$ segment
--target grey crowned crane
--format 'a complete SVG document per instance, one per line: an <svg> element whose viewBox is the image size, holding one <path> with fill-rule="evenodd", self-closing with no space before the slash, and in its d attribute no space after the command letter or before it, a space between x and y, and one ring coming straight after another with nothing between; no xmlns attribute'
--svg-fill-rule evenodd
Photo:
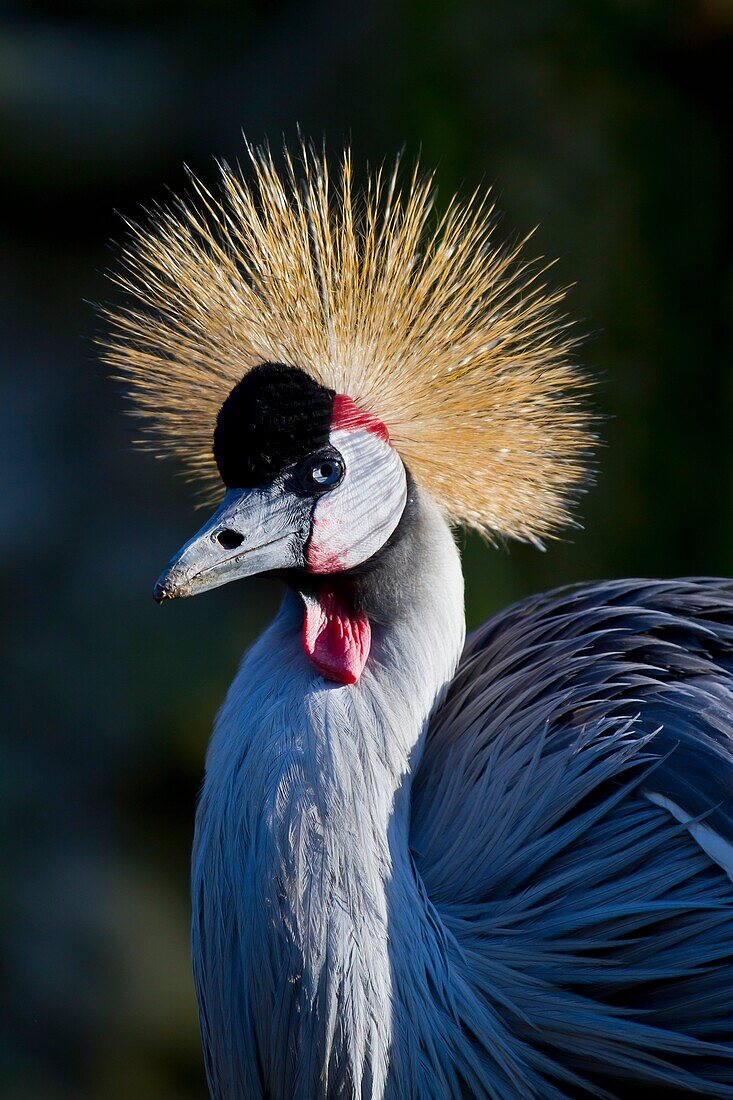
<svg viewBox="0 0 733 1100"><path fill-rule="evenodd" d="M106 356L125 379L154 446L226 490L216 512L170 562L154 587L157 601L186 596L253 574L275 574L285 585L281 611L244 658L215 724L197 816L192 870L193 962L209 1088L215 1100L525 1098L652 1095L733 1096L733 585L720 580L618 581L576 587L529 599L494 618L465 641L462 572L450 525L466 525L494 537L539 541L567 522L592 442L572 337L552 293L516 249L495 246L488 203L476 197L433 213L431 179L376 172L357 194L347 153L334 182L324 158L306 149L280 173L268 151L251 150L249 175L223 167L219 196L195 184L197 198L158 212L150 226L133 228L117 279L133 300L113 310Z"/></svg>

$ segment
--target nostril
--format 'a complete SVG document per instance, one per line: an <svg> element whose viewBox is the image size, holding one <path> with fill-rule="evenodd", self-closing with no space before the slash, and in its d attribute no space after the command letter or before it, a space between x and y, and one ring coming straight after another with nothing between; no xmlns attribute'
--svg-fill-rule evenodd
<svg viewBox="0 0 733 1100"><path fill-rule="evenodd" d="M231 529L224 529L217 534L217 539L221 546L227 549L234 549L238 547L243 543L244 539L243 535Z"/></svg>

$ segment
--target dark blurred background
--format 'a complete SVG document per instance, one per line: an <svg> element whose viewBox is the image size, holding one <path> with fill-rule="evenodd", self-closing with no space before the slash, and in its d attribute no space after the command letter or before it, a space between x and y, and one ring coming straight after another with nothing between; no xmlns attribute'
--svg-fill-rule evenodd
<svg viewBox="0 0 733 1100"><path fill-rule="evenodd" d="M492 182L508 236L538 226L536 249L559 259L557 280L577 283L570 306L593 337L583 354L601 382L596 401L607 418L597 487L582 502L583 531L541 553L523 547L492 551L469 539L465 545L470 626L517 597L567 581L627 574L733 574L733 525L731 403L733 0L429 0L282 4L219 0L194 5L147 0L58 1L3 5L0 29L0 300L3 318L2 443L7 455L2 514L2 609L8 624L3 698L10 703L2 755L4 1029L0 1073L6 1100L203 1099L204 1089L187 952L187 869L194 805L211 720L243 649L273 612L278 592L254 581L159 611L150 598L151 582L170 554L199 526L191 492L171 468L133 450L119 392L96 361L92 301L111 298L102 273L113 260L108 241L122 236L120 217L186 186L183 162L212 183L214 154L234 159L242 152L241 131L255 141L303 132L337 149L350 137L358 159L380 160L402 147L438 168L441 194Z"/></svg>

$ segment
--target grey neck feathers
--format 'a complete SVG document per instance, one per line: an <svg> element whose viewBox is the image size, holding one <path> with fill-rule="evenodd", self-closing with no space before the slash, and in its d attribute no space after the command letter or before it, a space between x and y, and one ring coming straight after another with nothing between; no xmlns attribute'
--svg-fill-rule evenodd
<svg viewBox="0 0 733 1100"><path fill-rule="evenodd" d="M360 582L359 593L372 620L372 651L359 683L352 687L330 685L313 672L301 647L302 603L297 593L288 591L278 616L246 657L232 685L214 729L198 816L193 865L194 961L210 1081L215 1097L384 1096L391 1048L403 1023L394 959L411 960L416 944L395 945L395 937L414 935L414 922L401 918L425 905L409 854L410 781L420 757L427 720L454 672L464 640L463 583L458 555L448 527L429 500L414 499L410 527Z"/></svg>

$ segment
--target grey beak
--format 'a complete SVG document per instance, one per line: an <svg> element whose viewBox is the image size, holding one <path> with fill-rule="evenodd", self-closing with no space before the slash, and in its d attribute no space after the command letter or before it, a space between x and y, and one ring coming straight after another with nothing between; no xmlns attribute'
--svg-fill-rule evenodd
<svg viewBox="0 0 733 1100"><path fill-rule="evenodd" d="M298 567L303 561L303 550L308 534L309 516L292 497L276 484L261 489L229 490L222 504L194 537L187 542L169 562L158 578L152 591L156 602L193 595L222 585L236 579L274 570Z"/></svg>

